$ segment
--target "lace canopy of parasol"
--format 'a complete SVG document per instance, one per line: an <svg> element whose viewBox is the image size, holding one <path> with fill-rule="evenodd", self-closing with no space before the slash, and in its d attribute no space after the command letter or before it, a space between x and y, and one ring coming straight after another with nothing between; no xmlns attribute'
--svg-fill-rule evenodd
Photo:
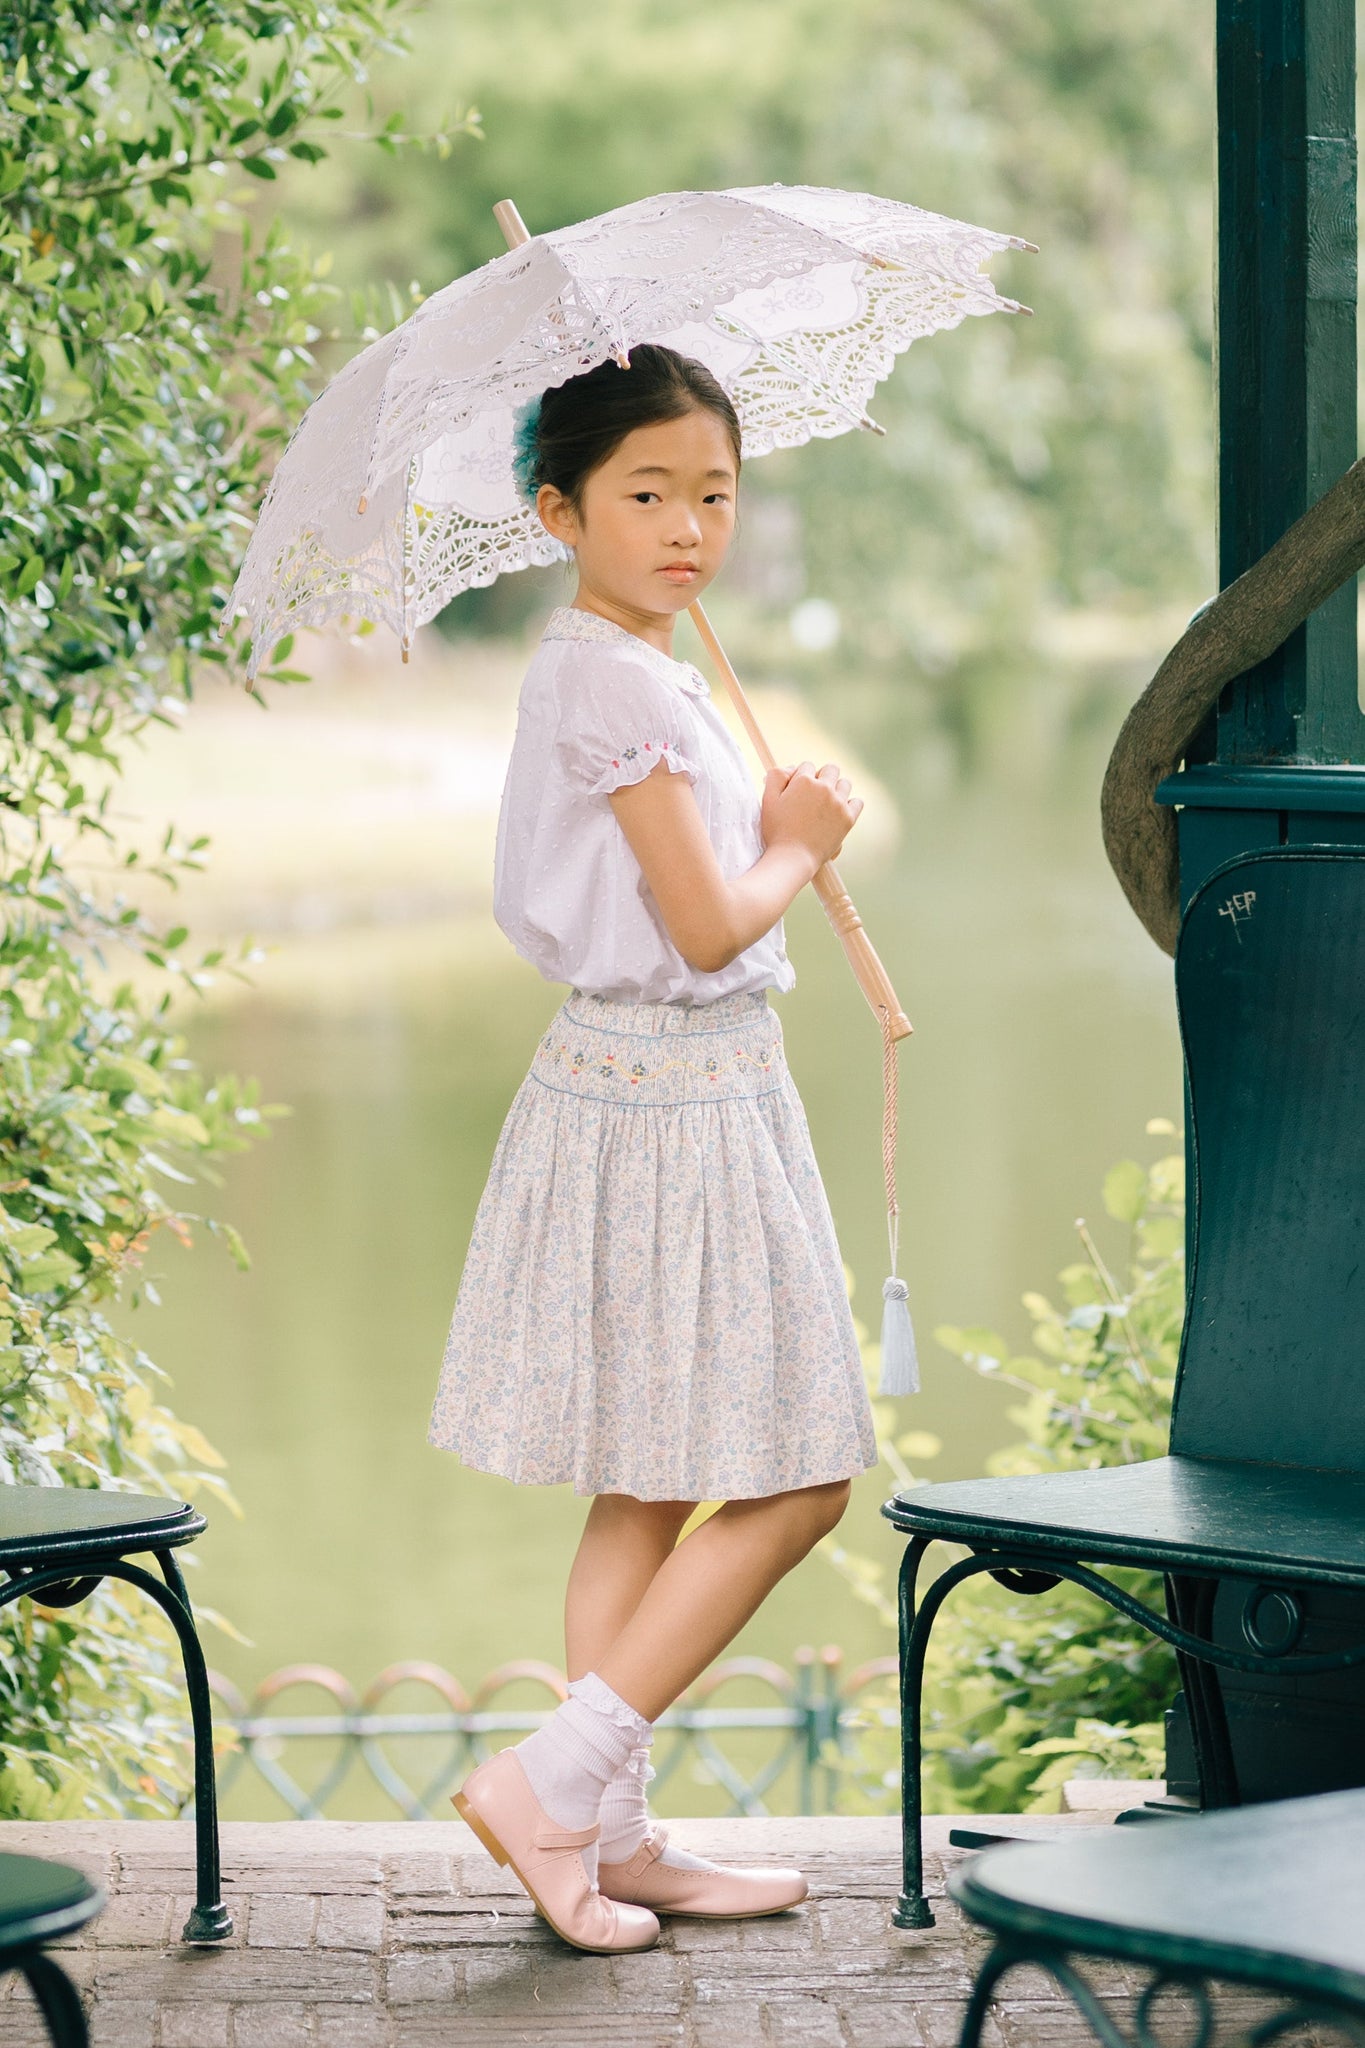
<svg viewBox="0 0 1365 2048"><path fill-rule="evenodd" d="M843 190L779 185L656 195L524 243L436 292L399 326L353 357L310 406L279 461L221 623L245 611L253 631L248 673L254 678L263 653L293 629L362 618L391 626L407 650L414 632L464 589L489 585L502 573L567 558L517 489L512 466L516 409L545 390L649 340L705 362L730 395L740 418L745 459L859 427L880 431L865 411L874 388L913 341L974 315L1025 310L998 293L982 267L994 253L1031 244L893 200Z"/></svg>

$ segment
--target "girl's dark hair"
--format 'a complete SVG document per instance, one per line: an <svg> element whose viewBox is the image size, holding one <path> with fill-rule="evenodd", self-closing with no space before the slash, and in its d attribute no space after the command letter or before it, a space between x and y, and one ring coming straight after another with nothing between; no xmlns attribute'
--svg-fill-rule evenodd
<svg viewBox="0 0 1365 2048"><path fill-rule="evenodd" d="M703 363L659 344L641 343L629 350L629 369L623 369L610 357L592 369L542 393L535 443L535 460L531 470L531 496L545 483L557 489L581 518L584 483L633 430L705 409L719 417L729 433L738 474L741 458L741 427L734 405L712 372Z"/></svg>

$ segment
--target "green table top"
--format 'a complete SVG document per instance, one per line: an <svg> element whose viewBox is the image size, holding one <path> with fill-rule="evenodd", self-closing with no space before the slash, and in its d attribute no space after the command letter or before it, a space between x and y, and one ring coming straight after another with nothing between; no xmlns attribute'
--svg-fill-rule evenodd
<svg viewBox="0 0 1365 2048"><path fill-rule="evenodd" d="M1003 1934L1043 1939L1074 1952L1187 1969L1272 1990L1344 2000L1365 2012L1365 1789L1260 1805L1135 1827L1078 1830L1065 1840L1008 1844L984 1850L952 1871L948 1888L971 1918Z"/></svg>
<svg viewBox="0 0 1365 2048"><path fill-rule="evenodd" d="M104 1908L105 1895L76 1868L44 1859L0 1852L0 1958L10 1951L57 1938L83 1924Z"/></svg>
<svg viewBox="0 0 1365 2048"><path fill-rule="evenodd" d="M32 1557L37 1550L60 1556L64 1551L92 1548L113 1552L185 1540L203 1530L204 1518L188 1504L170 1498L104 1489L2 1485L0 1489L0 1560Z"/></svg>

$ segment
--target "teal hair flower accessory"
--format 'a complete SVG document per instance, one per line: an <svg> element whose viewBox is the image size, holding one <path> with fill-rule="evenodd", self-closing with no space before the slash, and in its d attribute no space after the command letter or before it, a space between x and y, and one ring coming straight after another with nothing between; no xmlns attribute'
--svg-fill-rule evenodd
<svg viewBox="0 0 1365 2048"><path fill-rule="evenodd" d="M537 438L541 404L540 395L536 396L514 409L511 468L517 492L526 503L534 505L536 496L534 474L538 456Z"/></svg>

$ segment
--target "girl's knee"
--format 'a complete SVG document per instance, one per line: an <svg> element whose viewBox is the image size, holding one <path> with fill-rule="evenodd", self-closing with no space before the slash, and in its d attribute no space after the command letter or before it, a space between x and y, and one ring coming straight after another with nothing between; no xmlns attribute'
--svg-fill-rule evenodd
<svg viewBox="0 0 1365 2048"><path fill-rule="evenodd" d="M810 1510L819 1535L828 1534L837 1526L847 1508L851 1495L851 1479L843 1479L810 1489Z"/></svg>
<svg viewBox="0 0 1365 2048"><path fill-rule="evenodd" d="M786 1523L803 1553L822 1537L834 1529L845 1511L851 1494L851 1481L846 1479L810 1487L795 1489L774 1498Z"/></svg>

